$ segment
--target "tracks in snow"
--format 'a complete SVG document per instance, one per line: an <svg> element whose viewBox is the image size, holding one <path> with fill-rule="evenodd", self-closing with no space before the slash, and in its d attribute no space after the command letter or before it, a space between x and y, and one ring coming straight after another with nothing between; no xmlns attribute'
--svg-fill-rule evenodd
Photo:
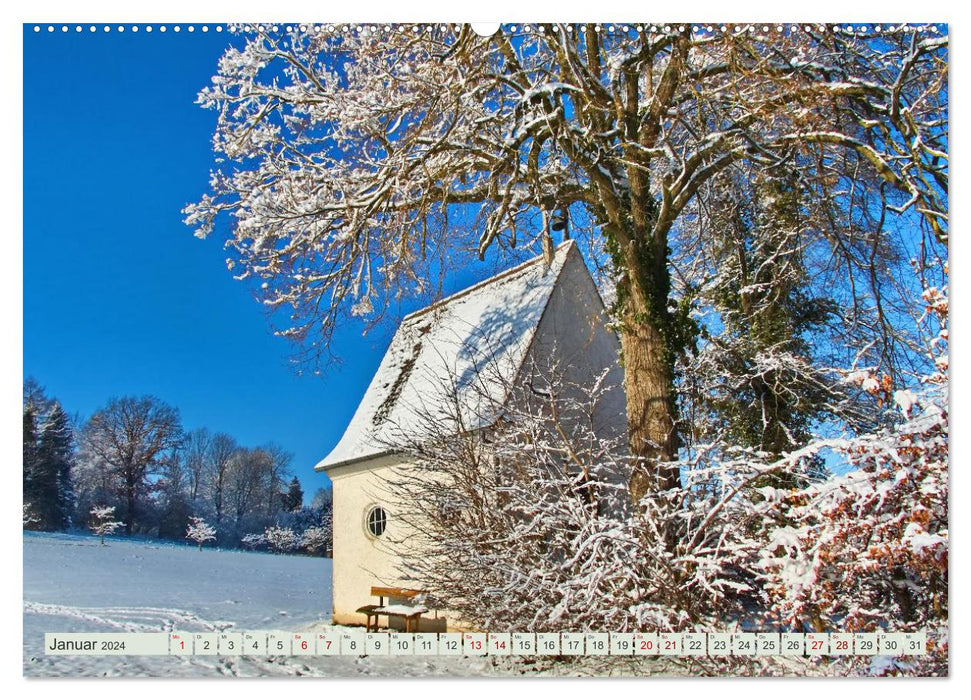
<svg viewBox="0 0 971 700"><path fill-rule="evenodd" d="M191 611L172 608L152 607L80 607L24 601L24 613L67 617L86 621L126 632L220 631L235 627L233 622L205 620Z"/></svg>

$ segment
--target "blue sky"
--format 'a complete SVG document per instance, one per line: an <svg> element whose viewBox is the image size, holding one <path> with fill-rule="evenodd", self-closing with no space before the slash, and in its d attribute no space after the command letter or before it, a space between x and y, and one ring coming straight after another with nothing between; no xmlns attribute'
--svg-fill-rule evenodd
<svg viewBox="0 0 971 700"><path fill-rule="evenodd" d="M228 42L241 40L222 32L181 31L125 32L96 30L35 32L31 23L23 26L23 191L23 373L37 378L71 412L86 417L115 396L152 394L180 409L185 428L206 427L231 434L247 447L274 441L294 454L293 470L301 479L307 499L328 480L311 469L339 439L381 358L393 328L387 325L363 339L360 326L339 331L333 351L346 361L322 377L296 375L288 361L290 344L272 335L267 320L245 285L232 279L218 235L201 242L182 221L181 209L204 193L213 159L210 142L217 115L194 104L198 91L208 83ZM489 273L487 265L449 281L447 293Z"/></svg>
<svg viewBox="0 0 971 700"><path fill-rule="evenodd" d="M229 433L249 447L275 440L294 454L293 471L301 479L307 499L328 480L311 470L340 437L381 358L391 332L387 327L363 339L359 328L346 329L337 340L336 351L347 361L323 377L297 376L287 361L291 348L285 340L273 337L262 311L244 284L231 279L219 239L197 240L182 222L181 208L204 193L213 159L210 145L216 114L193 104L198 90L208 83L231 36L213 32L119 33L60 31L35 33L32 25L24 25L23 320L24 375L36 377L69 411L87 417L114 396L152 394L179 409L186 429L204 426Z"/></svg>
<svg viewBox="0 0 971 700"><path fill-rule="evenodd" d="M23 25L23 192L23 373L36 379L73 414L86 418L113 397L151 394L179 409L186 430L202 427L231 434L245 447L276 442L294 454L292 469L302 482L307 502L328 480L312 468L339 440L381 360L396 324L393 315L365 337L362 324L338 330L331 350L344 361L318 378L309 372L299 377L290 361L294 347L271 333L269 321L246 285L231 278L219 234L200 241L183 222L182 209L207 191L209 171L215 166L211 145L217 114L194 103L200 89L209 84L225 47L243 38L202 28L146 32L143 23L138 33L89 27L34 31L34 23ZM460 270L446 279L441 293L451 293L498 271L502 264L493 251L484 263ZM408 313L422 304L404 300L398 313ZM532 255L527 250L517 250L506 265Z"/></svg>

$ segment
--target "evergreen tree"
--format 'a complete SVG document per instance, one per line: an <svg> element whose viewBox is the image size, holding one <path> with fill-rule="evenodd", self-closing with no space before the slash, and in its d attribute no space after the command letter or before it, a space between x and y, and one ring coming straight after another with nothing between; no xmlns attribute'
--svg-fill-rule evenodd
<svg viewBox="0 0 971 700"><path fill-rule="evenodd" d="M34 377L28 377L23 384L23 405L25 410L29 409L33 412L35 420L38 424L43 423L53 407L53 400L46 395L46 390Z"/></svg>
<svg viewBox="0 0 971 700"><path fill-rule="evenodd" d="M34 490L34 475L37 459L37 431L35 411L31 406L25 406L23 413L23 502L25 513L25 527L35 528L40 522L36 515L34 504L35 497Z"/></svg>
<svg viewBox="0 0 971 700"><path fill-rule="evenodd" d="M70 421L59 402L54 401L49 415L39 438L37 452L37 466L32 490L35 496L34 506L41 521L41 528L48 530L64 530L70 525L70 515L74 500L71 476L74 458L73 432Z"/></svg>
<svg viewBox="0 0 971 700"><path fill-rule="evenodd" d="M303 491L298 479L295 475L290 483L287 492L280 494L282 508L287 511L295 511L301 508L303 501Z"/></svg>
<svg viewBox="0 0 971 700"><path fill-rule="evenodd" d="M711 249L716 274L708 293L722 324L719 334L701 333L709 343L702 355L700 373L709 379L702 396L710 412L708 430L720 434L731 444L750 446L776 456L799 447L809 438L812 424L831 405L829 380L815 370L814 349L806 339L825 324L836 307L830 299L812 294L805 259L807 221L802 204L802 192L790 174L760 173L751 179L719 178L719 209L713 217L716 229L709 234L716 243Z"/></svg>

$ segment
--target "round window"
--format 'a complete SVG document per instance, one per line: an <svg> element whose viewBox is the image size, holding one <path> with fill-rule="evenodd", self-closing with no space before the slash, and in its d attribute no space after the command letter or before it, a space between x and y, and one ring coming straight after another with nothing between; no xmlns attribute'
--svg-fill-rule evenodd
<svg viewBox="0 0 971 700"><path fill-rule="evenodd" d="M384 509L379 506L374 506L367 512L366 523L367 531L372 535L379 538L385 531L387 523L387 515Z"/></svg>

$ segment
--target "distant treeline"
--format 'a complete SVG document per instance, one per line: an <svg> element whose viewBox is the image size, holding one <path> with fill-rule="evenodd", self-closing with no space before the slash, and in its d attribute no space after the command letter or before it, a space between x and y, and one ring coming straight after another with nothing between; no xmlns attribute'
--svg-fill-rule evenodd
<svg viewBox="0 0 971 700"><path fill-rule="evenodd" d="M263 546L280 551L302 548L315 555L328 552L331 515L331 491L319 488L308 508L303 505L304 493L298 478L290 473L292 455L274 443L253 447L242 446L230 435L201 428L189 431L183 429L178 410L151 396L113 398L86 420L68 416L57 399L49 396L33 377L24 382L23 413L23 492L25 529L52 531L88 528L92 510L96 506L113 506L124 533L185 541L191 518L202 518L215 529L215 544L222 547ZM273 533L290 531L295 539L292 547L273 546ZM300 547L305 532L312 532L313 546ZM327 543L320 543L322 531L327 533Z"/></svg>

